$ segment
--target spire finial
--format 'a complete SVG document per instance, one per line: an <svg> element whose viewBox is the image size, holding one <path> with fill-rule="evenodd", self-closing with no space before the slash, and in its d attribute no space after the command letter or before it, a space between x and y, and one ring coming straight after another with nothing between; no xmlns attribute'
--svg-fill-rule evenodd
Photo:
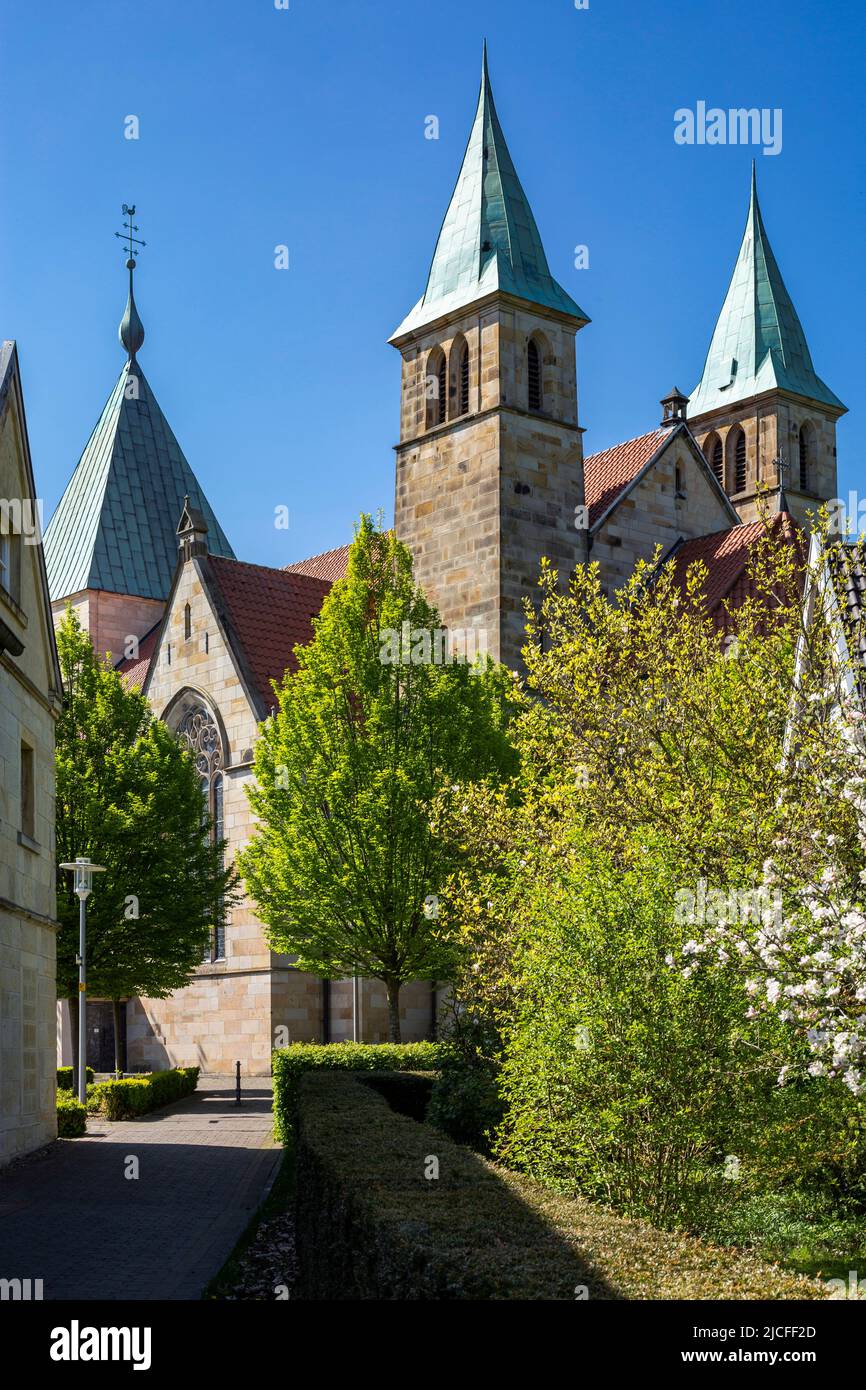
<svg viewBox="0 0 866 1390"><path fill-rule="evenodd" d="M482 85L489 84L488 52L486 36L483 40L482 57Z"/></svg>
<svg viewBox="0 0 866 1390"><path fill-rule="evenodd" d="M128 354L130 362L134 360L144 341L144 329L135 304L133 288L133 273L137 262L134 258L135 247L144 248L147 244L133 235L140 228L132 222L136 210L134 206L123 203L122 212L127 219L127 226L124 232L115 232L115 237L120 238L126 243L125 248L127 255L126 265L129 272L129 290L126 308L119 329L120 342Z"/></svg>

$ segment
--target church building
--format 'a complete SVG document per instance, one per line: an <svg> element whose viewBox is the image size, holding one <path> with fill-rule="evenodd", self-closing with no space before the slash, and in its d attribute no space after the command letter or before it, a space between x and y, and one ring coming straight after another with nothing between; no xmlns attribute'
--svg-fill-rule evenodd
<svg viewBox="0 0 866 1390"><path fill-rule="evenodd" d="M525 599L533 597L542 556L566 579L577 565L595 561L610 592L661 546L662 563L707 562L709 606L724 627L723 605L743 589L750 548L770 523L786 539L836 487L835 423L846 408L815 374L806 339L769 245L753 176L746 231L699 385L689 399L674 387L661 401L661 417L642 435L585 457L577 391L576 338L590 319L551 273L535 218L512 161L495 106L485 50L479 98L462 166L438 236L423 294L389 339L402 357L394 529L413 553L416 577L452 631L478 630L477 647L519 671ZM54 612L72 603L101 653L110 652L126 679L144 690L154 710L194 752L215 833L234 856L253 831L246 793L258 726L274 704L271 682L293 667L293 647L307 640L326 593L346 573L346 534L335 549L279 570L237 560L137 361L145 337L133 295L133 241L129 241L129 299L119 333L127 361L46 533L45 546ZM250 1071L267 1072L271 1047L292 1040L387 1037L387 1008L381 982L318 981L269 949L251 901L242 902L188 985L167 1000L130 999L126 1009L127 1066L131 1069L185 1062L224 1072L239 1058ZM415 982L402 989L403 1037L411 1040L435 1033L438 998L435 982Z"/></svg>

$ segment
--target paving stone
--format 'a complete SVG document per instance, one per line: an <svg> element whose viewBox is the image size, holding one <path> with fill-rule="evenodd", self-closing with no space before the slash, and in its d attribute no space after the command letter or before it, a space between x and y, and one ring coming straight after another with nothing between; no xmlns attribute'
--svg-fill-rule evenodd
<svg viewBox="0 0 866 1390"><path fill-rule="evenodd" d="M272 1137L272 1086L269 1078L254 1078L244 1090L242 1107L234 1104L234 1077L203 1077L195 1095L139 1120L111 1123L90 1116L86 1138L62 1140L0 1171L0 1278L42 1278L45 1300L195 1299L224 1262L274 1177L281 1152ZM138 1158L139 1178L125 1177L130 1156Z"/></svg>

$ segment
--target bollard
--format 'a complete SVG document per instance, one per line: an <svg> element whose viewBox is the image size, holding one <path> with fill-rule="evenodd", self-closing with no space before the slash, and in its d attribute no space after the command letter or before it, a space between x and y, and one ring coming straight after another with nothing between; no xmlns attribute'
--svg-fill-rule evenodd
<svg viewBox="0 0 866 1390"><path fill-rule="evenodd" d="M240 1106L241 1102L241 1063L239 1059L236 1063L236 1099L235 1103Z"/></svg>

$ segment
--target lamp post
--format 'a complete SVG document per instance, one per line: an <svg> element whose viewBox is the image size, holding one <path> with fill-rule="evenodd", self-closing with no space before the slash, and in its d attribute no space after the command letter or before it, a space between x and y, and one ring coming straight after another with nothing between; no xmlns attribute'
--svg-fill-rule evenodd
<svg viewBox="0 0 866 1390"><path fill-rule="evenodd" d="M86 902L92 890L93 874L105 871L105 867L92 863L88 858L78 858L73 862L60 864L61 869L72 871L74 876L73 892L79 897L79 951L77 960L79 967L78 1069L77 1088L79 1101L86 1105Z"/></svg>

